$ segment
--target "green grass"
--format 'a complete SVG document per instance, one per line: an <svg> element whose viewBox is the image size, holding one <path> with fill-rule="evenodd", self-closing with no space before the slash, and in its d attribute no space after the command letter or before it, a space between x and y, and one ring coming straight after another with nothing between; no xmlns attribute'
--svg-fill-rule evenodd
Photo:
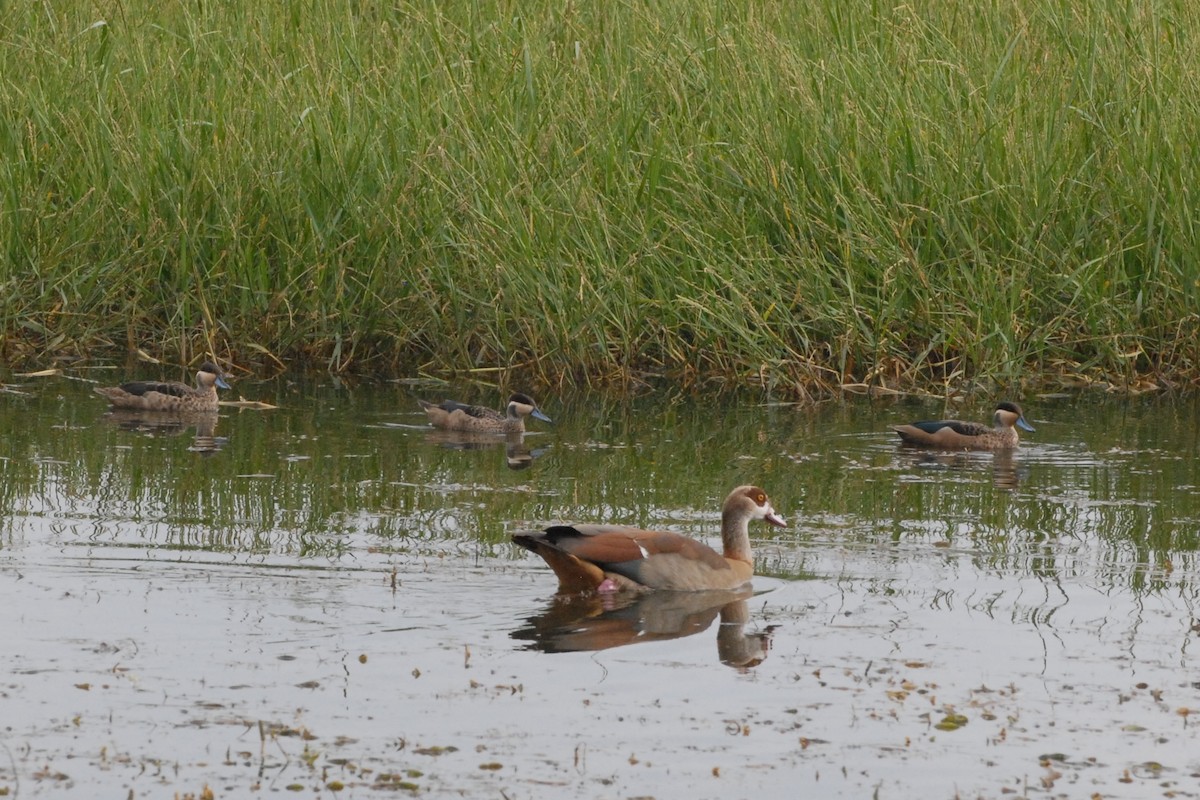
<svg viewBox="0 0 1200 800"><path fill-rule="evenodd" d="M820 396L845 383L912 391L1048 380L1189 383L1200 379L1200 244L1197 240L1195 122L1200 116L1200 8L1186 0L895 4L867 2L647 3L361 2L328 0L267 4L127 0L117 3L8 3L0 13L0 333L10 364L137 350L186 362L205 352L258 369L275 364L377 374L503 369L534 383L618 384L656 374L690 386L767 384L784 395Z"/></svg>

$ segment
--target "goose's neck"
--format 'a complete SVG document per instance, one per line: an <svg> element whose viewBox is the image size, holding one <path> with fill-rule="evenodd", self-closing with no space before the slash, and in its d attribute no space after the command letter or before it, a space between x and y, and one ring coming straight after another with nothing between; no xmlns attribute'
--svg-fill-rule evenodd
<svg viewBox="0 0 1200 800"><path fill-rule="evenodd" d="M725 510L722 514L722 539L724 551L723 555L727 558L753 563L751 554L748 529L749 519L743 514L735 510Z"/></svg>

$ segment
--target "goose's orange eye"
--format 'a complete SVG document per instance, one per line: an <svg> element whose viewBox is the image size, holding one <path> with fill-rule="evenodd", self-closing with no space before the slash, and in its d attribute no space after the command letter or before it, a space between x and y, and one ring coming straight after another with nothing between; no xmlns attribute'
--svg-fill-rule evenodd
<svg viewBox="0 0 1200 800"><path fill-rule="evenodd" d="M760 504L764 503L766 499L765 495L761 492L756 495L756 503Z"/></svg>

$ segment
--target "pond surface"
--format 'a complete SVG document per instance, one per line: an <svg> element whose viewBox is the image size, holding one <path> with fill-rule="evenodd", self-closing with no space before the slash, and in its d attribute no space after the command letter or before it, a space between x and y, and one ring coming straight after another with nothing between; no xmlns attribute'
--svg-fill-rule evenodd
<svg viewBox="0 0 1200 800"><path fill-rule="evenodd" d="M280 405L275 411L222 409L218 420L143 420L108 416L90 381L117 383L126 375L99 369L50 379L9 377L0 400L0 598L4 632L0 658L0 792L12 797L321 797L678 798L1200 797L1200 626L1197 598L1200 535L1199 406L1193 401L1020 397L1036 430L1015 455L922 454L897 447L888 424L945 415L940 404L851 402L814 411L729 398L710 405L649 394L617 402L583 395L538 398L555 426L533 422L523 442L457 441L427 429L416 396L499 403L499 390L398 384L367 387L240 381L230 394ZM764 486L789 528L752 527L758 571L753 593L611 602L554 600L555 579L543 563L507 542L511 531L550 520L611 520L676 530L713 541L724 494L745 481ZM955 409L963 418L989 419L988 402Z"/></svg>

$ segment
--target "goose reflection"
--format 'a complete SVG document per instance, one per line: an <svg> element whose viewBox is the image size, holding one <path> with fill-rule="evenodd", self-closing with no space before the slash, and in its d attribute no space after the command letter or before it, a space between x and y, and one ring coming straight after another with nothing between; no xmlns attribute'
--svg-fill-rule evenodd
<svg viewBox="0 0 1200 800"><path fill-rule="evenodd" d="M747 633L745 629L751 618L747 599L753 594L750 589L737 591L675 592L662 591L636 595L585 594L556 596L544 611L528 618L525 625L512 632L511 637L528 643L525 648L550 653L596 651L638 643L662 641L690 636L707 630L718 617L717 644L718 658L722 663L740 670L752 669L765 659L770 648L774 627Z"/></svg>
<svg viewBox="0 0 1200 800"><path fill-rule="evenodd" d="M194 430L194 438L189 450L204 455L212 455L224 448L228 442L228 437L219 437L214 434L219 417L217 411L188 411L182 412L112 409L104 414L101 418L123 430L140 433L150 436L180 436Z"/></svg>
<svg viewBox="0 0 1200 800"><path fill-rule="evenodd" d="M1028 474L1028 467L1022 467L1019 460L1012 450L989 452L961 451L935 451L918 449L902 444L897 446L897 455L906 466L927 469L967 472L979 470L986 465L990 465L993 483L998 489L1016 490Z"/></svg>
<svg viewBox="0 0 1200 800"><path fill-rule="evenodd" d="M521 433L499 434L434 429L426 433L426 442L449 449L462 450L484 450L503 444L505 449L506 466L513 470L521 470L529 468L535 459L543 454L547 448L531 448L525 442L525 435Z"/></svg>

